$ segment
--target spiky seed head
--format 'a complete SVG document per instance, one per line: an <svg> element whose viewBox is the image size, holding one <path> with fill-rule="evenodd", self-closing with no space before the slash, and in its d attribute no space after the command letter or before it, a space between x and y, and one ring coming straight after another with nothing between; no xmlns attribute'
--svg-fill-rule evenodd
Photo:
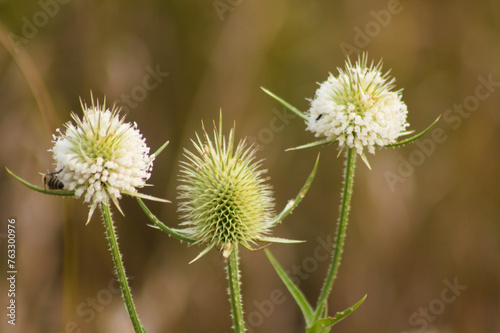
<svg viewBox="0 0 500 333"><path fill-rule="evenodd" d="M235 145L234 128L230 132L227 138L222 135L221 123L218 130L214 124L213 138L209 136L203 127L203 137L196 135L196 140L193 140L195 151L184 150L187 161L181 163L181 171L180 180L182 184L178 187L179 211L188 236L197 240L197 244L207 244L207 251L214 247L218 247L226 258L230 255L232 249L240 244L247 248L268 233L271 226L270 220L273 214L274 203L272 189L265 181L264 175L265 171L261 169L261 161L255 161L256 147L248 146L244 140Z"/></svg>

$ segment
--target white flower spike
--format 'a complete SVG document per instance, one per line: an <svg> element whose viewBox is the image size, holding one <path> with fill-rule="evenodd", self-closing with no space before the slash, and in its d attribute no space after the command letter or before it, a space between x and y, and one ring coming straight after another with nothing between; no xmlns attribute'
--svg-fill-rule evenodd
<svg viewBox="0 0 500 333"><path fill-rule="evenodd" d="M58 135L54 135L54 146L50 150L56 163L57 178L64 184L64 190L74 191L76 198L84 197L84 201L90 204L90 209L87 222L89 222L95 209L99 203L109 204L110 199L123 215L118 203L122 193L151 199L162 200L137 193L137 189L146 185L146 181L150 178L155 155L149 155L150 150L135 123L127 123L119 114L119 109L115 105L110 109L106 108L105 101L101 106L98 100L95 103L91 94L92 103L90 107L81 101L84 116L80 119L75 113L72 113L74 124L70 122L66 123L64 133L58 129Z"/></svg>
<svg viewBox="0 0 500 333"><path fill-rule="evenodd" d="M397 138L405 134L405 130L409 125L406 120L407 114L407 107L402 100L401 90L393 91L395 79L381 72L382 63L368 65L367 55L363 54L353 66L350 60L346 61L346 70L338 69L339 73L337 77L332 75L324 82L320 86L311 104L309 111L305 113L307 129L314 133L316 137L324 136L328 142L338 141L340 151L347 147L354 148L366 163L366 158L364 154L365 148L371 153L375 153L375 147L383 147L395 143Z"/></svg>

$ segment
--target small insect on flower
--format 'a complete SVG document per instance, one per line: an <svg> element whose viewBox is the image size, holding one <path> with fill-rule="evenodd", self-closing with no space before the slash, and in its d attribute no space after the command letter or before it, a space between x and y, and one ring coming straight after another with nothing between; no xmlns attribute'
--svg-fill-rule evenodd
<svg viewBox="0 0 500 333"><path fill-rule="evenodd" d="M47 188L53 190L60 190L64 188L64 184L56 175L60 173L62 169L56 172L51 172L47 171L47 173L42 174L43 178L44 188L47 189Z"/></svg>

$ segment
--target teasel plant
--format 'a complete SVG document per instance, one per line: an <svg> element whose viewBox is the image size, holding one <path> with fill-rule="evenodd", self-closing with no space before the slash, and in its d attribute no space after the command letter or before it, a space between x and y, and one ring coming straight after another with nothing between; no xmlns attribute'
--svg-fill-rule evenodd
<svg viewBox="0 0 500 333"><path fill-rule="evenodd" d="M389 76L389 72L382 74L382 61L375 65L373 61L369 63L367 53L362 53L354 64L348 59L343 70L339 68L337 76L331 75L317 89L314 99L310 100L311 106L307 112L303 112L265 88L262 90L304 120L308 130L322 139L287 150L299 150L338 143L338 157L344 150L346 157L339 215L336 228L336 236L332 253L331 263L315 306L310 304L303 293L288 275L270 251L266 248L266 255L281 279L297 303L303 315L308 333L324 333L331 332L333 326L352 312L364 302L366 295L351 307L332 316L328 315L328 302L340 265L345 241L353 189L356 160L358 155L369 169L371 169L366 152L373 154L377 148L395 147L411 143L424 135L438 122L440 116L428 127L418 134L408 137L414 131L407 131L407 107L402 98L402 90L394 90L395 79Z"/></svg>
<svg viewBox="0 0 500 333"><path fill-rule="evenodd" d="M43 175L44 187L39 187L26 181L7 169L12 176L30 189L41 193L58 196L83 197L85 203L89 203L89 211L86 221L88 225L96 208L100 210L116 273L127 311L136 333L146 332L138 316L129 285L118 244L116 231L111 212L111 202L122 215L124 215L118 201L124 195L166 203L170 201L138 192L137 190L147 185L146 181L150 178L154 160L167 145L168 141L152 154L136 124L125 122L125 118L120 116L120 109L114 106L110 109L106 107L106 100L101 104L93 98L91 92L91 106L81 101L83 118L72 112L73 122L66 123L64 131L58 129L53 141L53 146L50 150L55 161L55 171L49 172Z"/></svg>
<svg viewBox="0 0 500 333"><path fill-rule="evenodd" d="M180 162L180 184L178 188L178 210L181 219L180 228L172 228L167 226L154 215L138 196L137 200L152 222L152 226L190 245L201 245L205 247L191 262L198 260L212 249L220 250L225 261L232 318L234 332L241 333L245 331L239 262L240 246L251 251L260 250L272 243L297 243L297 241L270 236L272 228L283 221L303 199L312 183L319 161L319 154L312 171L297 196L288 202L280 213L274 214L274 205L273 190L267 182L266 171L261 168L262 160L256 160L257 146L249 145L243 139L236 145L234 126L230 131L228 136L223 135L221 113L218 129L214 122L213 137L208 134L202 121L202 136L196 135L196 140L192 140L194 151L184 150L185 161Z"/></svg>

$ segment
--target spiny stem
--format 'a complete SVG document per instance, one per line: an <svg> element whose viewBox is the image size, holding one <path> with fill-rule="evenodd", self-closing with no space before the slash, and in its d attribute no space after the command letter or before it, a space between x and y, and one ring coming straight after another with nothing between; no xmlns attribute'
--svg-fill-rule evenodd
<svg viewBox="0 0 500 333"><path fill-rule="evenodd" d="M100 207L106 232L106 236L108 240L116 272L120 286L123 300L124 299L126 308L131 320L136 333L146 333L138 317L132 297L121 256L120 250L119 250L115 228L111 215L109 204L101 203Z"/></svg>
<svg viewBox="0 0 500 333"><path fill-rule="evenodd" d="M341 201L340 214L337 227L335 244L332 257L332 261L317 303L315 313L315 320L319 319L324 311L327 302L335 280L341 262L341 258L343 250L346 233L346 229L348 224L348 219L352 194L356 156L356 152L354 148L348 148L346 156L346 162L344 176L344 183Z"/></svg>
<svg viewBox="0 0 500 333"><path fill-rule="evenodd" d="M239 265L239 261L238 246L234 244L234 246L227 261L227 271L229 287L229 292L233 322L234 332L239 333L245 333L245 326L243 314L243 310L241 292L241 287Z"/></svg>

